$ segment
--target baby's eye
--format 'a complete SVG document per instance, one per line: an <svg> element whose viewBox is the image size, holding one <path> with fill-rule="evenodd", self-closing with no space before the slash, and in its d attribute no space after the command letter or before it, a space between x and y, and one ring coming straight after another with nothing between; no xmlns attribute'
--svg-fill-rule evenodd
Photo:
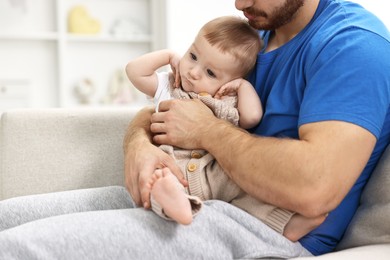
<svg viewBox="0 0 390 260"><path fill-rule="evenodd" d="M208 69L207 70L207 74L211 77L215 78L216 76L212 70Z"/></svg>
<svg viewBox="0 0 390 260"><path fill-rule="evenodd" d="M197 56L195 54L191 53L190 52L191 59L195 61L197 61Z"/></svg>

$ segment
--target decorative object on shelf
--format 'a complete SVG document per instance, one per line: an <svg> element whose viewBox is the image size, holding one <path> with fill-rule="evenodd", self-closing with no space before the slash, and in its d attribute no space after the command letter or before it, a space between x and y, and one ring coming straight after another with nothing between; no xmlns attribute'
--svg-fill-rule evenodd
<svg viewBox="0 0 390 260"><path fill-rule="evenodd" d="M68 32L70 33L81 34L98 34L101 30L101 25L98 19L92 18L85 7L81 5L77 5L70 9L68 19Z"/></svg>
<svg viewBox="0 0 390 260"><path fill-rule="evenodd" d="M144 34L145 30L131 18L122 18L115 20L110 29L110 32L113 36L118 37L126 37L135 35L140 34Z"/></svg>
<svg viewBox="0 0 390 260"><path fill-rule="evenodd" d="M74 93L78 100L80 104L86 105L91 103L91 99L96 90L95 86L92 80L88 78L83 78L85 79L81 79L75 86L74 89Z"/></svg>
<svg viewBox="0 0 390 260"><path fill-rule="evenodd" d="M166 30L166 0L0 0L0 112L6 108L28 107L35 108L41 107L108 106L120 106L112 103L124 103L128 102L130 107L138 107L148 103L144 94L134 94L132 87L124 88L117 88L117 91L109 90L109 85L116 86L110 81L117 69L123 68L127 60L155 49L166 48L166 33L159 33ZM98 34L85 34L93 30L83 28L91 26L83 24L83 19L96 22L94 31ZM92 79L93 87L85 83L79 84L85 78ZM114 32L125 37L113 36Z"/></svg>
<svg viewBox="0 0 390 260"><path fill-rule="evenodd" d="M139 96L137 92L138 91L128 79L124 69L119 69L114 72L109 84L107 93L105 97L103 98L102 102L105 104L127 104L134 103L138 101Z"/></svg>
<svg viewBox="0 0 390 260"><path fill-rule="evenodd" d="M25 13L27 12L27 9L26 0L9 0L10 3L12 7L17 8L21 10Z"/></svg>
<svg viewBox="0 0 390 260"><path fill-rule="evenodd" d="M31 83L30 79L26 78L0 78L0 111L10 108L21 107L30 107L30 98L31 100L30 91Z"/></svg>
<svg viewBox="0 0 390 260"><path fill-rule="evenodd" d="M31 1L23 0L0 0L0 33L11 34L21 33L24 30L28 30L31 26L31 21L27 20L34 15L31 9L31 4L35 4Z"/></svg>

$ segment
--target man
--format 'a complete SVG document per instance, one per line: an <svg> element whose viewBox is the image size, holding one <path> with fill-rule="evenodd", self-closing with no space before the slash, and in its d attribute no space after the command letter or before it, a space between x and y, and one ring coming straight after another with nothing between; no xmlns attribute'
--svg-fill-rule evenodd
<svg viewBox="0 0 390 260"><path fill-rule="evenodd" d="M329 0L235 0L236 9L242 10L252 26L261 31L267 46L259 56L257 67L250 78L265 106L265 116L261 123L251 131L257 136L249 134L215 118L209 109L196 100L186 101L171 100L160 104L160 114L144 110L131 124L125 141L126 161L126 184L136 203L149 208L149 191L144 184L154 169L166 166L172 169L178 178L182 179L183 175L168 156L154 147L149 138L158 144L168 144L189 149L204 149L210 152L239 186L254 197L280 207L289 209L308 217L315 217L330 213L324 223L301 240L301 244L313 254L317 255L331 251L340 239L356 209L362 189L389 140L389 117L388 113L390 82L390 47L388 30L375 18L354 4Z"/></svg>
<svg viewBox="0 0 390 260"><path fill-rule="evenodd" d="M242 11L253 27L260 29L266 48L259 54L257 66L249 77L264 105L264 115L262 121L248 133L214 117L210 110L198 100L173 100L162 102L158 108L163 112L153 113L153 109L143 109L130 125L124 142L126 184L136 204L149 208L149 192L144 183L156 168L168 166L179 179L183 180L183 175L170 157L151 143L164 143L188 149L202 148L213 154L232 180L253 197L308 217L328 215L322 224L297 242L293 243L247 213L225 202L210 200L190 226L184 226L161 219L151 211L133 207L133 202L124 191L112 189L104 207L108 209L120 196L124 202L116 207L128 207L121 210L95 210L47 218L0 231L0 259L24 258L51 259L61 258L76 259L234 259L269 257L284 258L322 254L333 250L356 210L361 192L380 156L389 142L390 130L388 111L390 96L390 36L383 24L358 5L338 0L235 0L236 7ZM76 208L91 208L88 201L84 205L79 201L74 201ZM57 201L49 196L43 202L56 205ZM78 191L88 198L88 191ZM43 209L52 208L44 204Z"/></svg>

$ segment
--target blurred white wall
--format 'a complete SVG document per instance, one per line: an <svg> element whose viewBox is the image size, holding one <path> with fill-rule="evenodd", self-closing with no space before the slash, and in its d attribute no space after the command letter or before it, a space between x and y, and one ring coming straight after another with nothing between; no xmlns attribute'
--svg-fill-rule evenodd
<svg viewBox="0 0 390 260"><path fill-rule="evenodd" d="M192 42L201 26L209 20L216 17L224 15L241 15L241 13L235 9L234 0L167 0L167 47L175 50L183 54ZM387 26L390 30L390 18L388 14L389 10L389 0L353 0L353 2L359 3L378 16Z"/></svg>
<svg viewBox="0 0 390 260"><path fill-rule="evenodd" d="M386 25L389 30L390 28L390 18L388 14L390 9L389 10L390 5L389 0L352 0L352 1L360 4L370 11L377 15Z"/></svg>
<svg viewBox="0 0 390 260"><path fill-rule="evenodd" d="M172 49L184 55L185 52L193 41L200 28L208 21L216 17L226 15L241 15L239 11L235 9L234 0L167 0L167 47Z"/></svg>

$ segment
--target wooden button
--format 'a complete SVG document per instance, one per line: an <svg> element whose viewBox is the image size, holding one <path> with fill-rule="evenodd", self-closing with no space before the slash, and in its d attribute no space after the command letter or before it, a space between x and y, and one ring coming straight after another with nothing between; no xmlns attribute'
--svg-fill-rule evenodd
<svg viewBox="0 0 390 260"><path fill-rule="evenodd" d="M200 91L199 96L207 96L210 95L206 92L201 92Z"/></svg>
<svg viewBox="0 0 390 260"><path fill-rule="evenodd" d="M200 153L193 151L191 153L191 158L198 159L202 157L202 155Z"/></svg>
<svg viewBox="0 0 390 260"><path fill-rule="evenodd" d="M192 172L196 170L197 168L196 164L193 163L189 163L187 167L188 171Z"/></svg>

